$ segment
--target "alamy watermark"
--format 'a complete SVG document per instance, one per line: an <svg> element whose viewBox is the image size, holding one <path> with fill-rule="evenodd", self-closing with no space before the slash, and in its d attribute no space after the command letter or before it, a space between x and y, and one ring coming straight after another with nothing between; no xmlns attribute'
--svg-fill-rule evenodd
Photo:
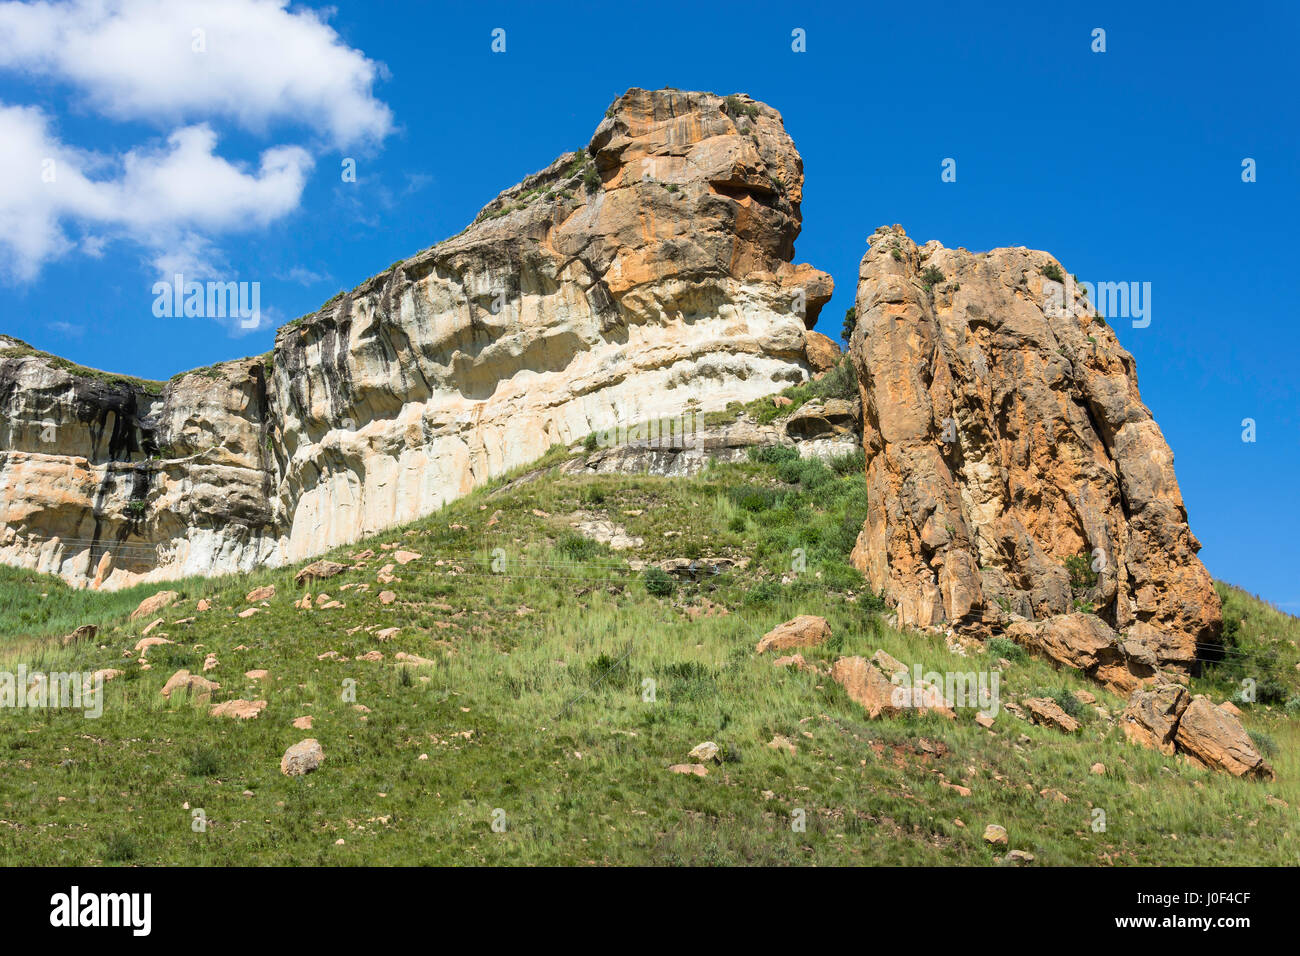
<svg viewBox="0 0 1300 956"><path fill-rule="evenodd" d="M1075 314L1074 304L1079 293L1083 293L1083 307L1109 320L1127 318L1132 320L1132 328L1147 328L1151 323L1152 282L1093 282L1075 281L1072 276L1067 276L1062 283L1049 278L1043 281L1043 312L1051 318L1065 318Z"/></svg>
<svg viewBox="0 0 1300 956"><path fill-rule="evenodd" d="M260 282L186 281L182 273L176 273L172 283L160 281L153 284L152 293L155 297L153 305L153 316L161 318L240 318L240 328L251 329L258 327L260 320Z"/></svg>
<svg viewBox="0 0 1300 956"><path fill-rule="evenodd" d="M593 433L595 445L600 448L629 447L656 450L674 450L703 447L703 438L696 412L689 410L678 415L652 419L629 426L621 425Z"/></svg>
<svg viewBox="0 0 1300 956"><path fill-rule="evenodd" d="M103 692L104 678L102 673L76 672L28 672L26 665L19 665L16 672L0 672L0 708L55 709L77 709L85 711L84 716L89 719L97 719L103 715Z"/></svg>
<svg viewBox="0 0 1300 956"><path fill-rule="evenodd" d="M960 672L923 672L921 665L915 663L911 669L895 673L891 678L894 689L891 695L891 704L896 707L935 708L943 705L950 709L969 708L976 709L981 716L994 718L1000 710L1000 671Z"/></svg>

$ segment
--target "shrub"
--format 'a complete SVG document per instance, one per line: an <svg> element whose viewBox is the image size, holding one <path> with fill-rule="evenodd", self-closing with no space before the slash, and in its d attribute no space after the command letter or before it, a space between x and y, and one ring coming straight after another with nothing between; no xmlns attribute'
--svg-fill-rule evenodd
<svg viewBox="0 0 1300 956"><path fill-rule="evenodd" d="M934 266L929 266L922 274L922 283L927 289L931 289L935 285L943 281L945 277L941 270Z"/></svg>
<svg viewBox="0 0 1300 956"><path fill-rule="evenodd" d="M1065 278L1063 272L1057 264L1053 263L1049 263L1041 269L1042 273L1046 278L1052 281L1063 284Z"/></svg>
<svg viewBox="0 0 1300 956"><path fill-rule="evenodd" d="M576 561L585 561L595 557L602 551L601 546L596 542L575 532L566 532L559 540L557 544L557 550L570 559Z"/></svg>
<svg viewBox="0 0 1300 956"><path fill-rule="evenodd" d="M744 598L744 605L761 605L774 603L780 598L782 591L779 583L772 580L764 580L747 592Z"/></svg>
<svg viewBox="0 0 1300 956"><path fill-rule="evenodd" d="M829 463L829 467L839 476L857 475L865 473L865 453L861 448L852 452L832 458Z"/></svg>
<svg viewBox="0 0 1300 956"><path fill-rule="evenodd" d="M584 450L589 453L595 451L598 445L598 440L597 436L594 432L585 437L583 444Z"/></svg>
<svg viewBox="0 0 1300 956"><path fill-rule="evenodd" d="M1086 552L1069 557L1064 561L1064 565L1069 575L1070 585L1073 591L1085 591L1095 586L1098 580L1098 573L1092 569L1090 558Z"/></svg>
<svg viewBox="0 0 1300 956"><path fill-rule="evenodd" d="M644 571L644 580L647 593L657 597L665 597L671 595L675 589L676 583L672 576L661 568L651 566Z"/></svg>
<svg viewBox="0 0 1300 956"><path fill-rule="evenodd" d="M582 175L582 182L587 193L593 193L601 186L602 182L599 174L593 165L584 168Z"/></svg>
<svg viewBox="0 0 1300 956"><path fill-rule="evenodd" d="M744 116L751 118L755 118L759 112L758 107L753 104L745 104L736 95L728 95L724 100L724 110L735 119Z"/></svg>
<svg viewBox="0 0 1300 956"><path fill-rule="evenodd" d="M139 852L138 843L130 833L116 832L108 840L104 849L104 860L111 862L125 862L135 859Z"/></svg>
<svg viewBox="0 0 1300 956"><path fill-rule="evenodd" d="M747 453L750 460L757 463L768 464L780 464L792 461L797 461L801 458L798 450L795 446L779 445L765 445L763 446L751 446Z"/></svg>
<svg viewBox="0 0 1300 956"><path fill-rule="evenodd" d="M214 777L218 775L220 764L219 753L215 748L202 744L196 744L187 752L188 764L187 771L189 775L200 777Z"/></svg>
<svg viewBox="0 0 1300 956"><path fill-rule="evenodd" d="M878 613L888 610L889 606L882 591L878 593L869 592L861 597L858 602L859 607L868 612L873 613Z"/></svg>
<svg viewBox="0 0 1300 956"><path fill-rule="evenodd" d="M771 509L780 503L782 495L773 489L748 485L742 485L728 489L728 497L742 510L754 513L760 513Z"/></svg>
<svg viewBox="0 0 1300 956"><path fill-rule="evenodd" d="M1083 706L1067 688L1060 688L1046 695L1056 702L1058 706L1070 716L1078 720L1082 718L1084 711Z"/></svg>
<svg viewBox="0 0 1300 956"><path fill-rule="evenodd" d="M989 639L985 646L986 653L993 657L1006 659L1015 662L1024 661L1028 656L1024 648L1009 638L999 636Z"/></svg>

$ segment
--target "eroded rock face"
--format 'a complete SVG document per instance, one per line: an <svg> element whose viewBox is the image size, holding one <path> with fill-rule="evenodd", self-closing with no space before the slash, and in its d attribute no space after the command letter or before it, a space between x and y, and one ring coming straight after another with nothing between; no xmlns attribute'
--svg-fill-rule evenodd
<svg viewBox="0 0 1300 956"><path fill-rule="evenodd" d="M851 351L860 384L871 511L852 559L897 608L900 624L921 626L945 622L986 625L1015 613L1030 619L1069 613L1077 600L1091 604L1107 623L1121 632L1141 623L1157 633L1139 635L1162 664L1186 665L1197 657L1197 642L1217 643L1221 629L1220 604L1187 522L1168 446L1138 394L1134 360L1085 300L1062 303L1046 282L1061 267L1046 253L1011 247L978 254L911 242L899 227L880 229L861 264ZM1096 583L1074 587L1064 562L1079 556L1100 567Z"/></svg>
<svg viewBox="0 0 1300 956"><path fill-rule="evenodd" d="M1128 695L1140 687L1155 680L1157 673L1156 650L1136 639L1124 640L1108 625L1094 614L1075 613L1053 616L1040 621L1016 621L1006 628L1006 636L1030 650L1059 664L1077 669L1122 695Z"/></svg>
<svg viewBox="0 0 1300 956"><path fill-rule="evenodd" d="M609 429L752 400L803 380L828 360L824 342L804 337L833 288L829 275L791 261L801 225L802 163L777 111L743 96L633 89L613 103L586 149L566 155L496 198L464 232L394 266L279 332L273 354L185 374L157 388L83 375L6 339L0 348L0 561L59 574L72 583L113 588L145 580L240 571L292 562L430 512L494 476L538 458L551 446Z"/></svg>
<svg viewBox="0 0 1300 956"><path fill-rule="evenodd" d="M1130 741L1169 755L1181 753L1203 766L1241 777L1270 780L1275 778L1275 772L1260 753L1237 716L1203 696L1191 697L1184 688L1174 684L1164 684L1149 690L1139 690L1132 695L1123 716L1122 725L1126 736Z"/></svg>

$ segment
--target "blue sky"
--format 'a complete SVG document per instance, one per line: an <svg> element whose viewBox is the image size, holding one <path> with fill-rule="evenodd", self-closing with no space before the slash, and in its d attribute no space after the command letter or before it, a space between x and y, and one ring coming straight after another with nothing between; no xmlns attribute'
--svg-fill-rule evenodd
<svg viewBox="0 0 1300 956"><path fill-rule="evenodd" d="M1297 79L1293 45L1300 23L1295 6L1125 3L699 4L337 2L332 9L262 0L115 0L104 17L89 1L41 6L0 2L0 330L92 366L153 378L270 348L275 327L412 253L460 230L493 195L588 139L610 101L631 86L747 92L780 110L805 162L804 232L795 257L831 272L838 286L819 328L837 338L867 238L878 224L902 223L912 237L976 250L1015 244L1048 250L1083 280L1151 282L1151 325L1143 330L1115 321L1121 341L1136 357L1142 392L1175 452L1181 487L1210 572L1295 611L1300 610L1300 512L1294 487L1300 464L1300 390L1296 378ZM189 277L260 281L264 327L250 331L217 320L155 318L151 285L180 265ZM54 184L31 175L44 156L57 158ZM957 182L940 182L941 161L957 160ZM1243 158L1257 160L1257 182L1242 183ZM343 158L356 159L357 182L341 181ZM1091 52L1093 29L1106 30L1106 53ZM1256 420L1257 441L1242 442L1242 419ZM492 29L505 29L506 52L492 53ZM791 51L793 29L806 30L806 52Z"/></svg>

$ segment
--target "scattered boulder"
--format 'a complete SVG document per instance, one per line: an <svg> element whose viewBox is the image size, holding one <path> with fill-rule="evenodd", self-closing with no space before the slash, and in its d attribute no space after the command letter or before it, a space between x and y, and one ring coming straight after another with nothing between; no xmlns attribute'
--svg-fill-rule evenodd
<svg viewBox="0 0 1300 956"><path fill-rule="evenodd" d="M773 660L773 666L778 667L794 667L797 671L802 671L808 668L807 663L801 654L796 654L779 657Z"/></svg>
<svg viewBox="0 0 1300 956"><path fill-rule="evenodd" d="M1130 741L1172 756L1176 750L1175 739L1178 722L1189 702L1187 692L1179 685L1168 683L1149 690L1140 690L1133 693L1123 714L1122 725L1126 736Z"/></svg>
<svg viewBox="0 0 1300 956"><path fill-rule="evenodd" d="M190 673L187 669L180 669L168 679L161 692L163 697L170 700L173 694L179 691L199 701L203 701L209 698L212 691L220 688L220 684Z"/></svg>
<svg viewBox="0 0 1300 956"><path fill-rule="evenodd" d="M436 665L436 661L423 657L403 652L398 652L395 656L395 660L410 666L432 666Z"/></svg>
<svg viewBox="0 0 1300 956"><path fill-rule="evenodd" d="M263 700L252 701L241 699L234 699L214 705L209 709L209 716L216 717L231 717L241 719L255 719L267 705L267 701Z"/></svg>
<svg viewBox="0 0 1300 956"><path fill-rule="evenodd" d="M241 611L237 615L238 618L245 619L249 618L260 612L262 608L254 606Z"/></svg>
<svg viewBox="0 0 1300 956"><path fill-rule="evenodd" d="M89 641L94 639L97 634L98 629L96 625L87 624L78 627L70 633L64 636L61 640L61 645L65 647L78 643Z"/></svg>
<svg viewBox="0 0 1300 956"><path fill-rule="evenodd" d="M396 599L396 595L393 591L385 590L379 593L378 598L381 604L386 605L393 603Z"/></svg>
<svg viewBox="0 0 1300 956"><path fill-rule="evenodd" d="M698 763L706 763L712 761L721 762L719 758L719 748L717 744L711 741L706 741L699 744L688 753L688 758Z"/></svg>
<svg viewBox="0 0 1300 956"><path fill-rule="evenodd" d="M323 761L325 755L319 742L314 738L307 738L288 748L283 755L280 765L281 772L290 776L300 776L317 770Z"/></svg>
<svg viewBox="0 0 1300 956"><path fill-rule="evenodd" d="M992 824L988 824L983 833L983 841L991 845L1008 845L1008 835L1006 829L1000 825Z"/></svg>
<svg viewBox="0 0 1300 956"><path fill-rule="evenodd" d="M264 669L254 669L246 672L244 676L251 680L261 680L269 677L269 671Z"/></svg>
<svg viewBox="0 0 1300 956"><path fill-rule="evenodd" d="M251 604L271 600L276 595L276 589L274 585L267 585L253 590L246 595L246 602Z"/></svg>
<svg viewBox="0 0 1300 956"><path fill-rule="evenodd" d="M400 628L396 627L389 627L374 632L374 637L381 642L389 640L400 632Z"/></svg>
<svg viewBox="0 0 1300 956"><path fill-rule="evenodd" d="M1007 855L1006 862L1014 864L1028 864L1034 862L1035 856L1030 852L1016 849L1018 850L1011 850Z"/></svg>
<svg viewBox="0 0 1300 956"><path fill-rule="evenodd" d="M1066 733L1073 733L1079 729L1079 722L1063 710L1058 703L1050 698L1026 698L1022 702L1032 721L1037 724L1053 727Z"/></svg>
<svg viewBox="0 0 1300 956"><path fill-rule="evenodd" d="M707 775L708 771L704 765L695 763L689 764L678 764L672 765L668 768L671 773L693 775L703 777Z"/></svg>
<svg viewBox="0 0 1300 956"><path fill-rule="evenodd" d="M324 580L335 576L348 570L348 566L336 562L325 560L318 560L301 569L295 576L295 581L300 587L308 580Z"/></svg>
<svg viewBox="0 0 1300 956"><path fill-rule="evenodd" d="M1104 764L1100 762L1096 762L1090 768L1090 772L1095 775L1104 775L1106 772L1106 768Z"/></svg>
<svg viewBox="0 0 1300 956"><path fill-rule="evenodd" d="M154 615L160 610L173 604L179 597L178 591L161 591L143 600L137 608L130 614L130 620L136 620Z"/></svg>
<svg viewBox="0 0 1300 956"><path fill-rule="evenodd" d="M832 634L828 623L824 618L813 615L801 615L780 625L769 632L756 645L756 653L764 653L769 650L785 651L794 648L817 646L825 642Z"/></svg>
<svg viewBox="0 0 1300 956"><path fill-rule="evenodd" d="M845 657L836 661L831 669L831 677L844 688L850 698L866 710L869 719L876 719L881 716L897 716L903 710L896 702L894 693L897 688L872 664L861 657Z"/></svg>
<svg viewBox="0 0 1300 956"><path fill-rule="evenodd" d="M314 719L312 715L306 715L297 718L292 722L292 726L296 729L308 730L312 729L312 725Z"/></svg>
<svg viewBox="0 0 1300 956"><path fill-rule="evenodd" d="M1214 704L1206 697L1198 695L1191 700L1178 721L1174 739L1178 749L1206 767L1227 772L1235 776L1270 780L1275 779L1275 773L1256 748L1249 735L1236 717Z"/></svg>
<svg viewBox="0 0 1300 956"><path fill-rule="evenodd" d="M1230 701L1224 701L1218 705L1222 710L1235 717L1240 718L1244 713L1234 704Z"/></svg>
<svg viewBox="0 0 1300 956"><path fill-rule="evenodd" d="M422 554L404 550L397 550L391 555L398 565L405 565L422 557Z"/></svg>
<svg viewBox="0 0 1300 956"><path fill-rule="evenodd" d="M197 602L196 609L199 612L205 612L211 609L211 602L206 599L201 599Z"/></svg>

